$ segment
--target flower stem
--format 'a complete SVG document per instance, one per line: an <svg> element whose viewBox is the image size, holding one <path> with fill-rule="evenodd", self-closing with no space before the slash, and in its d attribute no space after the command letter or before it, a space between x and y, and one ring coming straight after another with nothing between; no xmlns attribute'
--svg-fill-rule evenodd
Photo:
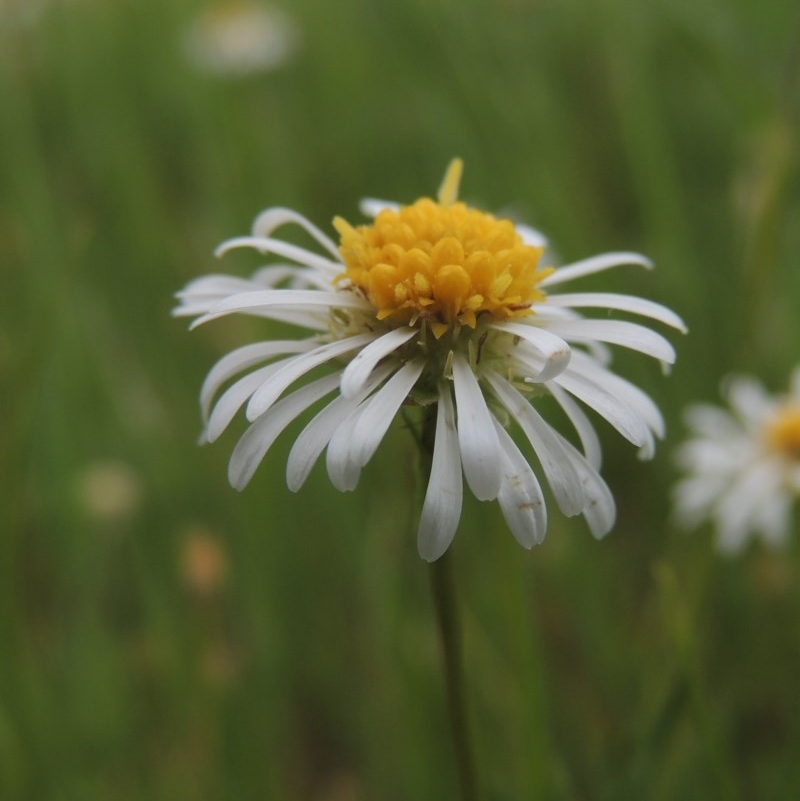
<svg viewBox="0 0 800 801"><path fill-rule="evenodd" d="M451 568L451 558L449 552L431 564L431 579L432 593L437 616L442 652L447 701L458 773L463 801L479 801L475 763L466 707L464 673L459 620Z"/></svg>
<svg viewBox="0 0 800 801"><path fill-rule="evenodd" d="M438 626L442 655L447 704L461 793L462 801L479 801L480 795L478 791L474 754L467 712L460 624L451 564L452 558L449 551L430 565L431 588ZM426 485L430 477L434 444L437 413L436 407L433 403L427 409L417 441L420 448L421 485Z"/></svg>

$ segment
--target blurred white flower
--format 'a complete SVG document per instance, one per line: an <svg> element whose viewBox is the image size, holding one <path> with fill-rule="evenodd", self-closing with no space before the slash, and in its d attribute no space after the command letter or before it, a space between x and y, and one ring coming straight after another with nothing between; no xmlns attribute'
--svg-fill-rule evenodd
<svg viewBox="0 0 800 801"><path fill-rule="evenodd" d="M678 464L687 474L674 488L675 513L678 523L690 528L708 520L715 524L720 550L730 553L740 551L752 535L759 535L772 546L782 545L788 537L793 500L800 494L800 366L793 371L788 396L770 396L756 378L741 376L734 377L725 382L723 393L730 410L706 404L693 405L686 410L686 421L692 435L677 451Z"/></svg>
<svg viewBox="0 0 800 801"><path fill-rule="evenodd" d="M185 32L184 39L185 50L191 62L202 71L221 75L240 76L274 69L285 63L298 46L298 32L293 20L284 13L272 7L245 0L228 0L215 3L190 22Z"/></svg>
<svg viewBox="0 0 800 801"><path fill-rule="evenodd" d="M110 523L126 519L139 507L142 497L142 485L138 474L130 465L121 461L111 459L96 461L87 466L80 478L79 493L85 511L99 522Z"/></svg>
<svg viewBox="0 0 800 801"><path fill-rule="evenodd" d="M594 410L649 457L664 429L661 414L646 393L609 370L609 344L621 345L671 364L675 350L662 336L639 324L607 317L611 310L641 315L683 330L681 319L663 306L631 296L607 293L549 294L551 287L622 264L652 265L635 253L607 253L556 269L538 266L545 245L542 235L457 202L462 163L453 161L435 200L423 198L408 206L367 199L362 206L375 222L357 228L336 217L339 246L300 214L280 207L266 210L255 220L252 235L224 242L218 253L245 246L289 261L262 268L249 279L217 274L192 281L180 294L175 314L197 317L193 326L229 314L243 313L291 323L315 332L308 338L264 341L244 346L222 358L209 374L200 393L206 440L215 441L244 404L250 425L234 450L228 472L233 487L243 489L281 431L307 409L329 395L335 395L300 433L288 457L287 482L297 491L324 450L331 482L341 491L352 490L403 404L426 408L423 442L433 459L418 535L419 552L430 561L444 553L457 529L462 507L462 475L478 500L497 500L514 535L525 548L542 541L546 527L545 502L537 476L505 428L515 421L526 435L561 510L568 515L583 514L594 536L607 534L616 518L613 497L599 474L600 448L597 435L577 400ZM537 408L539 396L551 396L574 426L583 453L547 423ZM272 236L287 222L301 226L325 252L319 254ZM333 371L289 392L299 380L326 364ZM584 319L575 308L602 307L604 319ZM247 370L245 374L212 401L226 383Z"/></svg>

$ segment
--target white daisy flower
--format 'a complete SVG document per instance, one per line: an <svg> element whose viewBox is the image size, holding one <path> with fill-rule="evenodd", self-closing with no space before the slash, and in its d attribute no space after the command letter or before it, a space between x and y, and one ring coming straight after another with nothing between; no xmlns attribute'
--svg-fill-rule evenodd
<svg viewBox="0 0 800 801"><path fill-rule="evenodd" d="M676 354L666 338L635 322L608 318L608 310L633 313L685 331L682 321L664 306L631 296L606 293L556 293L561 284L620 265L652 266L648 259L635 253L608 253L556 269L539 265L545 243L542 236L457 201L462 162L452 161L436 199L422 198L407 207L368 199L362 206L375 222L355 227L339 217L334 220L339 245L298 213L282 208L269 208L256 219L251 235L224 242L217 255L244 246L286 260L263 268L247 279L218 274L194 280L180 294L175 314L196 317L193 326L230 314L250 314L309 328L309 337L251 343L223 357L209 374L200 393L206 440L215 441L244 404L250 425L233 452L228 475L233 486L242 490L281 431L304 411L329 398L296 439L288 458L287 483L297 491L324 450L331 482L341 491L352 490L401 406L425 409L423 444L433 457L418 533L419 553L429 562L443 555L455 534L462 508L462 475L478 500L497 500L514 537L527 549L543 540L546 527L545 501L537 472L506 430L513 423L521 429L563 514L583 514L596 538L608 533L615 519L614 500L599 474L601 446L582 405L594 410L649 458L664 425L655 403L640 389L609 370L609 344L624 346L671 365ZM580 450L542 418L537 398L550 395L574 426ZM286 223L302 226L319 247L319 253L275 238L275 230ZM586 319L576 309L602 307L604 319ZM300 385L302 378L324 364L331 372Z"/></svg>
<svg viewBox="0 0 800 801"><path fill-rule="evenodd" d="M768 394L761 383L752 377L738 376L726 381L724 392L730 411L712 405L698 404L687 408L686 421L693 435L677 450L678 465L688 474L674 487L675 512L678 522L687 527L694 527L709 519L716 526L719 547L723 552L734 553L743 549L751 535L759 535L771 546L780 546L787 540L793 501L800 493L800 365L792 373L788 395L776 397Z"/></svg>
<svg viewBox="0 0 800 801"><path fill-rule="evenodd" d="M272 7L247 0L221 0L205 9L201 14L192 20L184 35L184 48L191 62L202 71L221 75L242 76L274 69L283 65L293 54L297 47L299 38L296 25L286 14Z"/></svg>

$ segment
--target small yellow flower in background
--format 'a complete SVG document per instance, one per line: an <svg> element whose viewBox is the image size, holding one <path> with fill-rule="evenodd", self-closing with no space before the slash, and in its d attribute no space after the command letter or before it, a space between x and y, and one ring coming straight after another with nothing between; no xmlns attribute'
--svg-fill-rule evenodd
<svg viewBox="0 0 800 801"><path fill-rule="evenodd" d="M540 233L465 205L457 199L462 165L457 159L449 166L436 200L425 197L407 206L373 200L364 201L363 208L375 221L358 227L336 217L339 245L301 215L285 208L269 208L256 219L251 236L229 240L217 252L247 246L285 261L263 267L248 279L218 274L194 280L180 294L176 315L197 317L193 326L230 314L243 313L291 323L314 332L308 338L260 341L228 353L210 372L200 393L206 440L215 441L244 404L250 425L234 450L228 471L232 486L242 490L281 431L306 410L327 396L334 396L301 431L288 457L287 482L292 491L300 488L324 450L331 482L341 491L351 490L403 405L426 407L434 427L431 472L417 536L420 555L431 562L443 554L455 534L462 508L462 475L478 500L497 500L513 534L525 548L543 541L547 511L537 475L506 429L514 422L521 428L564 515L583 514L594 536L606 535L615 520L614 500L599 473L601 456L598 438L581 404L601 415L648 458L653 454L655 438L663 435L663 420L655 404L642 390L609 370L610 345L628 347L670 365L676 354L665 338L638 323L608 318L611 310L643 316L684 331L682 320L659 303L613 293L558 293L551 290L569 281L624 264L651 266L649 260L636 253L607 253L555 269L540 263L546 242ZM552 396L575 428L582 452L546 422L536 407L540 396ZM320 247L320 254L273 237L275 230L286 224L300 225ZM296 382L324 364L333 371L295 389ZM576 309L603 308L604 319L586 319ZM246 373L218 394L235 376Z"/></svg>
<svg viewBox="0 0 800 801"><path fill-rule="evenodd" d="M752 536L759 535L772 547L784 544L789 534L793 501L800 495L800 365L791 375L789 393L783 396L771 396L755 377L737 376L726 381L724 395L730 409L704 404L693 405L686 411L686 421L692 435L677 452L678 464L687 474L675 487L674 496L676 515L679 523L691 528L709 519L715 525L720 550L731 553L742 550Z"/></svg>
<svg viewBox="0 0 800 801"><path fill-rule="evenodd" d="M189 24L184 37L185 50L191 62L201 71L222 75L239 76L275 69L281 66L290 58L297 48L299 39L296 27L291 18L278 9L256 2L245 0L223 0L208 7Z"/></svg>
<svg viewBox="0 0 800 801"><path fill-rule="evenodd" d="M189 531L183 540L180 558L181 562L180 567L184 582L192 591L202 596L210 596L221 590L226 583L229 572L229 562L228 555L221 541L209 531L201 528Z"/></svg>

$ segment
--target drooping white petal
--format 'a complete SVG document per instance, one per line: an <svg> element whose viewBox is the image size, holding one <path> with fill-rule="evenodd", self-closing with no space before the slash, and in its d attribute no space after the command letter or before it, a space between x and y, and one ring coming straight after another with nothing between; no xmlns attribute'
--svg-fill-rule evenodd
<svg viewBox="0 0 800 801"><path fill-rule="evenodd" d="M515 538L522 546L529 549L542 542L545 536L547 524L546 507L541 487L532 469L512 439L502 426L495 419L495 426L504 456L503 479L498 497L498 501L505 519Z"/></svg>
<svg viewBox="0 0 800 801"><path fill-rule="evenodd" d="M244 346L234 350L219 360L212 368L206 377L201 388L200 398L203 420L207 419L211 401L221 386L235 375L253 366L276 356L292 353L307 352L320 343L313 338L302 340L274 340L256 343Z"/></svg>
<svg viewBox="0 0 800 801"><path fill-rule="evenodd" d="M612 493L603 479L578 450L559 433L555 432L576 473L580 478L583 488L586 501L582 511L592 534L595 538L599 539L606 535L612 528L616 517L616 508Z"/></svg>
<svg viewBox="0 0 800 801"><path fill-rule="evenodd" d="M559 268L552 274L541 281L540 286L545 287L552 286L594 273L618 266L629 265L638 265L652 270L653 265L652 261L641 254L629 252L612 252L591 257Z"/></svg>
<svg viewBox="0 0 800 801"><path fill-rule="evenodd" d="M588 417L574 400L554 382L547 385L550 392L562 408L574 427L581 441L587 461L598 471L602 462L602 452L598 436Z"/></svg>
<svg viewBox="0 0 800 801"><path fill-rule="evenodd" d="M219 398L212 409L207 422L204 433L206 441L213 442L219 437L245 402L278 371L285 365L287 360L281 361L268 365L248 374L231 385Z"/></svg>
<svg viewBox="0 0 800 801"><path fill-rule="evenodd" d="M678 315L668 308L662 305L646 299L622 294L595 292L591 293L547 294L546 304L574 308L593 307L623 311L647 317L658 321L677 329L683 333L687 331L686 325Z"/></svg>
<svg viewBox="0 0 800 801"><path fill-rule="evenodd" d="M638 414L624 401L604 388L584 374L569 370L557 377L554 382L597 412L628 440L638 447L642 447L652 436L648 427Z"/></svg>
<svg viewBox="0 0 800 801"><path fill-rule="evenodd" d="M248 405L246 414L249 420L254 420L266 411L292 383L313 369L332 360L365 346L377 336L372 333L366 333L331 342L295 357L273 376L269 382L253 394Z"/></svg>
<svg viewBox="0 0 800 801"><path fill-rule="evenodd" d="M245 237L232 238L220 245L215 251L216 257L221 257L231 250L243 247L250 247L264 254L270 253L290 260L302 265L315 268L327 273L342 272L342 261L333 261L318 254L296 245L291 244L281 240L267 237Z"/></svg>
<svg viewBox="0 0 800 801"><path fill-rule="evenodd" d="M275 288L280 284L286 281L286 288L295 289L320 289L326 291L331 291L335 289L330 276L315 269L282 264L271 264L257 269L251 276L251 280L260 285L259 289L268 288Z"/></svg>
<svg viewBox="0 0 800 801"><path fill-rule="evenodd" d="M483 374L489 382L498 399L520 426L530 442L540 462L561 511L568 516L573 516L581 512L585 504L585 497L582 483L573 468L570 460L552 428L535 410L525 397L505 379L496 372L488 370Z"/></svg>
<svg viewBox="0 0 800 801"><path fill-rule="evenodd" d="M529 376L531 381L542 382L549 380L564 370L569 363L571 352L569 345L559 336L537 325L514 322L491 323L491 328L523 339L539 351L545 357L545 364L541 371L537 374Z"/></svg>
<svg viewBox="0 0 800 801"><path fill-rule="evenodd" d="M460 518L463 496L463 485L460 453L453 401L450 386L442 380L438 386L439 394L436 428L430 478L427 487L418 532L417 542L420 556L431 563L441 557L449 546L456 532Z"/></svg>
<svg viewBox="0 0 800 801"><path fill-rule="evenodd" d="M348 397L357 393L377 364L383 359L418 333L417 329L406 327L401 327L390 331L376 339L360 351L350 362L343 373L341 391L342 395Z"/></svg>
<svg viewBox="0 0 800 801"><path fill-rule="evenodd" d="M453 359L453 374L457 415L457 427L464 474L471 490L478 500L492 500L497 497L502 477L499 468L501 461L501 452L491 414L477 380L466 358L457 352Z"/></svg>
<svg viewBox="0 0 800 801"><path fill-rule="evenodd" d="M231 485L238 490L242 490L249 482L261 461L278 436L297 416L337 387L340 379L340 372L317 379L288 396L275 405L248 428L235 447L229 463L228 475Z"/></svg>
<svg viewBox="0 0 800 801"><path fill-rule="evenodd" d="M569 342L578 342L595 340L626 347L653 357L667 364L672 364L675 360L675 351L671 344L661 335L644 326L627 321L583 319L579 320L549 321L541 323L551 332L561 336Z"/></svg>
<svg viewBox="0 0 800 801"><path fill-rule="evenodd" d="M404 365L378 390L351 413L334 434L329 444L326 459L329 475L333 484L342 491L354 489L359 479L361 470L371 458L384 436L397 412L416 382L424 366L424 360L418 359Z"/></svg>
<svg viewBox="0 0 800 801"><path fill-rule="evenodd" d="M350 444L355 463L362 467L370 460L396 415L400 407L406 400L423 370L426 362L422 359L416 359L405 364L372 396L362 404L364 408L360 415L356 435Z"/></svg>
<svg viewBox="0 0 800 801"><path fill-rule="evenodd" d="M294 223L299 225L303 228L337 260L341 259L338 249L335 243L315 225L304 216L293 210L282 207L272 207L260 213L254 222L252 228L253 237L261 238L270 237L275 230L286 223Z"/></svg>
<svg viewBox="0 0 800 801"><path fill-rule="evenodd" d="M339 396L318 413L302 431L295 441L289 454L286 471L287 485L289 489L296 492L302 487L316 462L334 434L360 403L396 369L396 365L385 364L380 366L374 371L358 393L350 398Z"/></svg>
<svg viewBox="0 0 800 801"><path fill-rule="evenodd" d="M172 316L177 317L195 316L204 314L216 304L233 295L262 290L262 286L250 280L238 278L231 276L214 274L192 281L174 295L179 301L179 305L172 310Z"/></svg>
<svg viewBox="0 0 800 801"><path fill-rule="evenodd" d="M230 296L211 307L207 313L192 322L190 330L208 321L233 313L257 313L261 310L277 307L287 310L297 309L304 310L325 308L334 309L356 309L363 310L368 307L364 300L352 292L328 292L313 290L274 289L254 291Z"/></svg>

